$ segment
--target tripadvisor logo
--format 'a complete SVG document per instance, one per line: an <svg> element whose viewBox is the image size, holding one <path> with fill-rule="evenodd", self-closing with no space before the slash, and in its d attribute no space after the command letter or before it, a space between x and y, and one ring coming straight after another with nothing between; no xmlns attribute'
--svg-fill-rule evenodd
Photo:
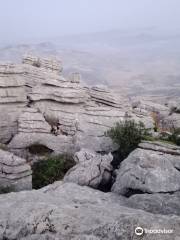
<svg viewBox="0 0 180 240"><path fill-rule="evenodd" d="M136 227L135 230L135 234L138 236L142 236L144 232L143 228L139 227Z"/></svg>
<svg viewBox="0 0 180 240"><path fill-rule="evenodd" d="M141 227L136 227L135 230L135 234L138 236L142 236L144 234L173 234L174 230L173 232L173 229L164 229L166 228L162 229L148 229L144 228L144 229Z"/></svg>

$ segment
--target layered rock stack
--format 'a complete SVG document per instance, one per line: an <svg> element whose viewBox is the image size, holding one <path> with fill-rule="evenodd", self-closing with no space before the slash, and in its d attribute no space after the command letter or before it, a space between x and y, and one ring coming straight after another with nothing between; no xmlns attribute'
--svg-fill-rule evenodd
<svg viewBox="0 0 180 240"><path fill-rule="evenodd" d="M34 56L32 56L28 55L24 57L22 62L24 63L22 64L26 64L31 65L38 68L43 68L50 71L58 73L62 72L62 62L55 58L41 58Z"/></svg>
<svg viewBox="0 0 180 240"><path fill-rule="evenodd" d="M26 160L16 156L13 154L6 151L0 150L0 192L3 193L11 191L30 190L32 187L32 176L31 168L26 162Z"/></svg>
<svg viewBox="0 0 180 240"><path fill-rule="evenodd" d="M21 112L23 107L27 106L27 97L25 87L24 71L22 65L6 64L2 65L0 65L0 142L2 143L6 143L11 140L13 136L17 133L17 120Z"/></svg>
<svg viewBox="0 0 180 240"><path fill-rule="evenodd" d="M84 87L81 83L79 73L73 74L71 78L67 79L62 76L62 65L60 61L55 59L47 59L30 56L27 56L23 59L23 63L19 65L5 65L0 66L0 89L1 95L0 104L1 110L6 109L0 120L0 142L9 143L10 151L18 152L26 150L33 144L42 144L54 151L58 153L72 152L85 148L101 152L107 152L115 149L110 139L104 133L118 121L126 118L133 119L144 122L147 128L153 129L153 119L148 115L139 115L133 112L130 104L128 100L119 96L104 86Z"/></svg>

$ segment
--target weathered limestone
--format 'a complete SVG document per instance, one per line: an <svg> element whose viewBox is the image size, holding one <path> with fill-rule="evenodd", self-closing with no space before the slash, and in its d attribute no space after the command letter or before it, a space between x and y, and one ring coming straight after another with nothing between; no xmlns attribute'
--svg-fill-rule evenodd
<svg viewBox="0 0 180 240"><path fill-rule="evenodd" d="M0 192L18 191L23 190L28 190L32 188L32 178L31 174L32 174L30 165L26 163L26 160L18 157L14 155L11 153L1 150L0 151Z"/></svg>
<svg viewBox="0 0 180 240"><path fill-rule="evenodd" d="M63 184L58 182L52 185L37 191L22 192L5 195L0 195L0 239L39 240L49 239L54 240L91 240L117 240L121 239L126 240L136 240L142 237L134 235L135 228L140 226L147 229L170 229L172 233L164 234L143 234L143 240L176 240L180 238L180 217L175 215L166 216L155 214L151 214L147 212L130 208L123 206L123 199L111 193L103 193L87 187L82 187L72 183L67 183Z"/></svg>
<svg viewBox="0 0 180 240"><path fill-rule="evenodd" d="M150 143L148 142L140 144L141 149L137 149L130 154L127 159L122 162L118 171L116 180L112 188L112 191L123 195L128 195L132 192L139 191L143 193L172 193L180 190L180 161L179 148L166 144L164 145L160 143Z"/></svg>
<svg viewBox="0 0 180 240"><path fill-rule="evenodd" d="M154 141L155 142L144 141L143 141L143 142L139 144L139 147L146 150L147 148L147 150L151 150L167 154L173 155L180 156L180 147L176 145L169 144L169 143Z"/></svg>
<svg viewBox="0 0 180 240"><path fill-rule="evenodd" d="M103 86L94 86L96 87L92 87L89 91L89 93L91 97L95 102L100 103L113 107L121 108L122 106L122 98L118 97L118 95L110 91L107 87Z"/></svg>
<svg viewBox="0 0 180 240"><path fill-rule="evenodd" d="M70 82L75 83L80 83L81 81L81 74L79 72L75 72L71 74L70 74L69 78Z"/></svg>
<svg viewBox="0 0 180 240"><path fill-rule="evenodd" d="M142 111L155 112L160 113L164 115L168 115L170 111L169 107L166 106L161 104L145 100L135 100L133 101L132 102L132 106L134 109L138 109Z"/></svg>
<svg viewBox="0 0 180 240"><path fill-rule="evenodd" d="M8 145L12 152L13 152L25 158L28 158L29 148L30 148L35 145L36 146L41 145L39 146L43 146L47 148L52 152L56 153L57 154L64 154L68 153L69 154L73 154L77 151L76 147L73 142L73 139L69 136L63 136L65 135L57 136L53 135L44 133L22 133L24 134L18 133L12 140L9 145Z"/></svg>
<svg viewBox="0 0 180 240"><path fill-rule="evenodd" d="M29 99L32 101L39 101L46 100L53 101L61 103L66 103L77 104L85 102L87 98L86 91L82 87L77 85L76 83L72 83L68 82L62 83L58 86L59 84L51 82L51 85L49 85L45 83L33 89L32 93L29 95Z"/></svg>
<svg viewBox="0 0 180 240"><path fill-rule="evenodd" d="M62 62L55 58L41 58L34 56L26 55L28 56L24 56L23 60L23 64L26 64L31 65L38 68L43 68L50 71L58 73L62 72Z"/></svg>
<svg viewBox="0 0 180 240"><path fill-rule="evenodd" d="M165 194L161 193L151 194L139 194L131 196L126 202L126 206L131 207L137 209L141 209L148 212L155 214L171 215L169 214L171 214L180 216L180 192L176 192L178 193L171 194L167 193Z"/></svg>
<svg viewBox="0 0 180 240"><path fill-rule="evenodd" d="M51 131L51 127L45 120L43 116L37 109L29 108L25 108L22 113L19 117L18 122L18 133L50 133Z"/></svg>
<svg viewBox="0 0 180 240"><path fill-rule="evenodd" d="M170 128L168 129L180 128L180 113L174 113L171 115L167 116L164 120L164 124L168 124L166 125Z"/></svg>
<svg viewBox="0 0 180 240"><path fill-rule="evenodd" d="M43 59L31 56L26 56L23 60L23 64L17 65L0 65L0 131L0 142L5 143L10 142L9 146L12 151L22 151L31 145L29 144L44 143L46 147L58 150L58 152L77 150L82 148L86 148L100 152L108 152L116 149L111 140L105 136L105 132L117 122L126 118L144 122L147 128L153 129L154 125L152 117L148 114L141 114L133 113L130 105L127 99L120 97L104 86L97 86L90 88L84 87L80 82L80 77L78 73L74 73L69 79L65 79L61 74L62 70L61 62L55 59ZM48 143L48 138L52 140L53 144Z"/></svg>
<svg viewBox="0 0 180 240"><path fill-rule="evenodd" d="M76 153L74 157L75 162L78 164L68 171L64 178L65 183L66 182L73 182L78 184L82 186L89 186L94 188L98 188L100 184L103 185L107 184L111 179L112 169L111 163L114 157L110 154L106 155L103 156L94 152L90 151L86 149L82 149L81 151Z"/></svg>
<svg viewBox="0 0 180 240"><path fill-rule="evenodd" d="M0 65L0 142L5 143L11 140L11 139L17 132L17 120L21 111L21 110L27 103L27 98L25 88L25 81L23 77L24 72L21 65L5 64L4 65Z"/></svg>

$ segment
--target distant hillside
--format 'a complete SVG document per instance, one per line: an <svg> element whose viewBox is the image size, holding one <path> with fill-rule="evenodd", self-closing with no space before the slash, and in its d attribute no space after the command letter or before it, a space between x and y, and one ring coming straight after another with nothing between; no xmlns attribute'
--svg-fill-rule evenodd
<svg viewBox="0 0 180 240"><path fill-rule="evenodd" d="M80 72L83 80L88 84L105 84L110 86L120 92L126 92L131 95L150 94L172 96L180 96L180 34L161 32L153 28L135 31L130 32L115 30L99 33L79 35L63 37L52 39L48 43L30 44L12 46L8 46L0 49L0 61L13 61L18 62L26 52L41 55L55 55L62 59L66 76L71 72Z"/></svg>

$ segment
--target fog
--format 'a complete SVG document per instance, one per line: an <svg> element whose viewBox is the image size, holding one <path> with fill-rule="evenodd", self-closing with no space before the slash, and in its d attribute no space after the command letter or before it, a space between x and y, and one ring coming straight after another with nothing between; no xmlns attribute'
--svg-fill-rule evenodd
<svg viewBox="0 0 180 240"><path fill-rule="evenodd" d="M158 29L167 29L175 32L179 28L180 16L179 12L180 6L180 0L160 0L156 1L152 0L33 0L29 1L21 0L0 0L1 15L0 22L0 45L2 45L35 41L45 41L51 38L67 35L83 33L98 32L113 29L127 30L154 27Z"/></svg>

